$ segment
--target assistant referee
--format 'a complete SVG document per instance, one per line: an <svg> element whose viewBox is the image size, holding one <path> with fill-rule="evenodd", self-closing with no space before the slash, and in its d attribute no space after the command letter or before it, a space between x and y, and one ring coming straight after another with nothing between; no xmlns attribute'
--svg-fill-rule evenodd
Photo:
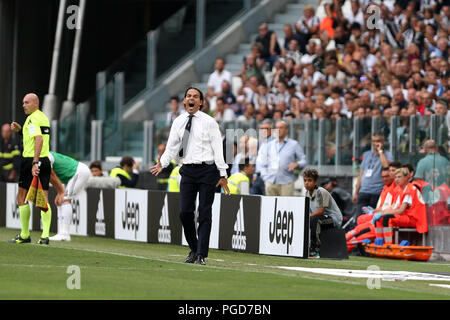
<svg viewBox="0 0 450 320"><path fill-rule="evenodd" d="M21 224L21 232L16 237L9 241L13 243L27 243L31 242L29 230L29 222L31 213L29 205L25 202L26 196L34 176L39 176L45 194L45 198L48 208L47 212L41 211L41 216L43 227L42 235L37 242L39 244L49 244L49 233L51 221L51 208L48 202L48 192L51 170L51 166L48 157L49 152L50 126L49 120L45 114L39 110L39 99L37 95L33 93L28 93L23 100L23 109L27 117L23 127L16 122L11 122L11 129L23 136L23 159L20 167L19 188L17 196L17 200L19 208Z"/></svg>
<svg viewBox="0 0 450 320"><path fill-rule="evenodd" d="M186 112L178 116L174 121L171 128L166 148L158 163L149 169L152 174L157 175L177 156L183 159L183 165L180 170L181 179L180 188L180 217L184 230L185 237L191 250L184 262L205 265L205 259L208 255L212 218L212 207L216 187L221 185L226 194L230 194L227 183L227 175L226 170L229 166L224 162L222 139L218 124L214 119L200 110L204 101L203 93L197 88L191 87L186 90L184 101ZM199 212L197 233L195 226L195 208L197 193L199 194Z"/></svg>

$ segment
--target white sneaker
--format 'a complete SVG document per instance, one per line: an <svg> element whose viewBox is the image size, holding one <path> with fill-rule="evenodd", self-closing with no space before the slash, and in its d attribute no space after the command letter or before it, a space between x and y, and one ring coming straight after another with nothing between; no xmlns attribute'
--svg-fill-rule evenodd
<svg viewBox="0 0 450 320"><path fill-rule="evenodd" d="M70 235L56 234L56 235L49 238L49 240L54 241L71 241L71 239Z"/></svg>

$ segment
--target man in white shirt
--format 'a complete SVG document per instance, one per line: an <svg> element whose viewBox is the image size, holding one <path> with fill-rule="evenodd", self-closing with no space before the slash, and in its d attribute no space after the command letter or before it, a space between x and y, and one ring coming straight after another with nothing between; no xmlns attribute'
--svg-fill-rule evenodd
<svg viewBox="0 0 450 320"><path fill-rule="evenodd" d="M363 43L360 47L360 52L362 57L361 62L361 63L363 67L364 73L371 73L372 71L373 66L378 62L378 58L374 55L370 53L370 50L368 45Z"/></svg>
<svg viewBox="0 0 450 320"><path fill-rule="evenodd" d="M225 58L217 58L215 62L215 70L209 77L207 85L208 87L208 91L207 95L209 99L216 96L221 95L222 91L222 81L226 81L231 84L232 82L232 74L228 71L224 69L225 65Z"/></svg>
<svg viewBox="0 0 450 320"><path fill-rule="evenodd" d="M221 185L226 194L230 194L227 183L227 175L226 170L229 166L224 162L222 139L218 124L214 119L200 110L204 102L203 94L199 89L191 87L186 90L184 101L186 112L175 119L171 128L165 152L158 163L150 168L150 172L156 176L177 156L183 159L183 165L180 170L181 177L180 190L180 217L184 230L184 234L191 250L184 262L205 265L205 259L208 255L212 216L212 206L214 199L214 194L217 186ZM195 204L198 192L199 196L198 219L197 232L195 226Z"/></svg>

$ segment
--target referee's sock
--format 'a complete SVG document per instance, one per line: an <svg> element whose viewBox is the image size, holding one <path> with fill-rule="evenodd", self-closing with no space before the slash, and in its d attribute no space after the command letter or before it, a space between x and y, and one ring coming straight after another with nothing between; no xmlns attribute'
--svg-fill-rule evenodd
<svg viewBox="0 0 450 320"><path fill-rule="evenodd" d="M42 219L43 228L41 238L48 238L49 236L50 227L51 223L51 213L52 213L50 204L47 204L48 208L47 212L45 212L41 210L41 221Z"/></svg>
<svg viewBox="0 0 450 320"><path fill-rule="evenodd" d="M31 212L30 208L28 204L24 204L26 205L19 206L19 210L21 223L22 230L21 228L20 238L25 239L29 238L30 234L29 229L29 223Z"/></svg>

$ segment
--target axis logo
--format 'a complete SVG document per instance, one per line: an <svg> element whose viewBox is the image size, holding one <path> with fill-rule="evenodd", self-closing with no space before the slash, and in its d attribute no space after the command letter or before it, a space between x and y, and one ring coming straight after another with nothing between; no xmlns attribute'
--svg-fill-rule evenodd
<svg viewBox="0 0 450 320"><path fill-rule="evenodd" d="M292 245L294 229L294 216L293 211L286 211L277 210L277 197L275 200L275 206L274 210L273 221L269 223L269 239L272 244L275 240L278 245L281 241L283 245L286 244L286 253L289 254L289 249L290 245Z"/></svg>
<svg viewBox="0 0 450 320"><path fill-rule="evenodd" d="M232 248L238 250L245 250L246 248L246 235L244 235L245 229L244 220L243 199L241 197L239 209L237 213L236 220L234 226L234 232L235 232L232 237Z"/></svg>
<svg viewBox="0 0 450 320"><path fill-rule="evenodd" d="M79 199L73 199L71 200L72 212L72 217L71 222L75 227L76 233L78 233L78 229L80 222L80 204Z"/></svg>
<svg viewBox="0 0 450 320"><path fill-rule="evenodd" d="M158 242L165 243L171 243L171 234L169 218L168 205L168 197L166 193L164 200L164 204L162 209L162 213L159 222L160 227L158 230Z"/></svg>
<svg viewBox="0 0 450 320"><path fill-rule="evenodd" d="M139 207L139 203L132 202L128 202L127 199L127 192L125 192L125 206L123 211L122 212L122 226L124 230L132 230L134 231L135 239L137 239L137 233L139 229L139 216L140 212Z"/></svg>
<svg viewBox="0 0 450 320"><path fill-rule="evenodd" d="M103 192L101 189L100 194L100 196L98 204L97 212L96 213L95 232L96 235L101 235L105 236L106 234L106 227L104 215L103 198Z"/></svg>

